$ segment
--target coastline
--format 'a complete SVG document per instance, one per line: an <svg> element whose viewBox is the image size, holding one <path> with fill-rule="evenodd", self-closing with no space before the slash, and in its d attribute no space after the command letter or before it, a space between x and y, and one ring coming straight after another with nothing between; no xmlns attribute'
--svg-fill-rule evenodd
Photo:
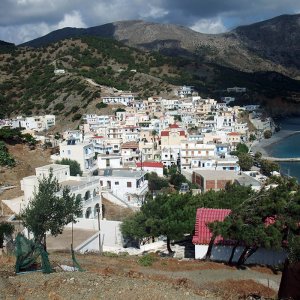
<svg viewBox="0 0 300 300"><path fill-rule="evenodd" d="M282 130L272 135L272 137L268 139L263 139L259 141L254 141L254 142L250 147L250 149L253 153L260 152L262 153L262 156L270 156L268 150L269 146L270 146L277 143L282 140L292 135L300 133L300 131L288 130Z"/></svg>

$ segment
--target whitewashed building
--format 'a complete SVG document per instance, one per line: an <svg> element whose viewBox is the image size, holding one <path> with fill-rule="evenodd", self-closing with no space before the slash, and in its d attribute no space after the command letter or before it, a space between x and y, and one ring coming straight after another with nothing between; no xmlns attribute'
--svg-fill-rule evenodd
<svg viewBox="0 0 300 300"><path fill-rule="evenodd" d="M148 191L148 182L145 178L146 172L141 170L132 170L124 169L122 170L108 169L100 172L100 185L103 191L107 190L116 198L125 203L129 205L138 207L144 202L145 196Z"/></svg>

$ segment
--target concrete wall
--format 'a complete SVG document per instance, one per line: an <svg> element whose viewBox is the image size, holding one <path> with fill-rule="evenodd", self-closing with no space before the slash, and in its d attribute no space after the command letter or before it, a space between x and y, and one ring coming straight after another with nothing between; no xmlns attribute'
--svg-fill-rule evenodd
<svg viewBox="0 0 300 300"><path fill-rule="evenodd" d="M121 222L114 221L100 220L100 229L101 245L104 251L106 247L115 247L119 248L123 246L122 244L123 240L122 235L120 230L120 226ZM97 233L80 245L74 250L82 252L93 251L99 251L99 234ZM81 223L81 220L77 226L85 226L85 229L98 229L98 223L96 219L95 222L85 222L88 220L83 220ZM74 228L76 225L74 223Z"/></svg>
<svg viewBox="0 0 300 300"><path fill-rule="evenodd" d="M276 265L280 264L284 262L286 257L286 252L282 251L278 251L260 248L246 261L246 264L255 264L272 265ZM230 257L233 246L220 246L214 245L212 252L211 259L215 261L228 261ZM205 258L206 252L207 254L208 245L195 245L195 259L201 259ZM239 246L235 251L235 255L234 256L233 261L236 262L240 256L244 248Z"/></svg>

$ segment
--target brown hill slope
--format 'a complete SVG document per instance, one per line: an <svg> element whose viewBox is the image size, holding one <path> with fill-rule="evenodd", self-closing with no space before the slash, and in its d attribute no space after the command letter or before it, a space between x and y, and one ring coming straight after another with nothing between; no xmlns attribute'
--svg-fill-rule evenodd
<svg viewBox="0 0 300 300"><path fill-rule="evenodd" d="M299 15L285 15L266 21L257 23L247 26L242 26L230 32L223 34L204 34L197 32L185 27L171 24L162 24L146 22L140 20L115 22L85 29L66 28L52 32L45 36L23 44L27 46L40 47L67 37L86 35L102 37L110 37L135 47L146 50L157 50L172 55L196 55L201 57L205 62L213 62L223 66L231 67L243 71L275 71L296 78L300 75L299 63L297 57L299 54Z"/></svg>

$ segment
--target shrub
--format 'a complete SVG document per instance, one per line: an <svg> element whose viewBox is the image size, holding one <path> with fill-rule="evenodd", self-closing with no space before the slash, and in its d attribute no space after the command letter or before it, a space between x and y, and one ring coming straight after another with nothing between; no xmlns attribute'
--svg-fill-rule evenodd
<svg viewBox="0 0 300 300"><path fill-rule="evenodd" d="M82 116L82 114L78 113L76 114L72 117L72 121L80 120Z"/></svg>
<svg viewBox="0 0 300 300"><path fill-rule="evenodd" d="M101 102L96 104L96 108L99 109L106 108L108 105L105 103Z"/></svg>
<svg viewBox="0 0 300 300"><path fill-rule="evenodd" d="M264 138L267 139L271 138L272 134L273 133L269 130L265 130L267 131L264 131Z"/></svg>
<svg viewBox="0 0 300 300"><path fill-rule="evenodd" d="M106 257L118 257L118 254L111 252L103 252L102 255Z"/></svg>
<svg viewBox="0 0 300 300"><path fill-rule="evenodd" d="M58 103L54 106L54 110L61 111L65 108L65 105L62 103Z"/></svg>
<svg viewBox="0 0 300 300"><path fill-rule="evenodd" d="M15 161L13 157L9 154L8 150L4 143L5 142L0 141L0 165L3 166L7 166L11 167L15 165Z"/></svg>
<svg viewBox="0 0 300 300"><path fill-rule="evenodd" d="M139 265L147 267L145 266L152 266L152 265L156 260L156 258L152 255L154 254L147 254L138 259L138 261L137 261Z"/></svg>
<svg viewBox="0 0 300 300"><path fill-rule="evenodd" d="M55 162L62 165L69 165L70 167L70 175L73 176L77 176L79 174L81 177L82 175L82 173L80 165L77 161L65 158L64 158L60 161Z"/></svg>

